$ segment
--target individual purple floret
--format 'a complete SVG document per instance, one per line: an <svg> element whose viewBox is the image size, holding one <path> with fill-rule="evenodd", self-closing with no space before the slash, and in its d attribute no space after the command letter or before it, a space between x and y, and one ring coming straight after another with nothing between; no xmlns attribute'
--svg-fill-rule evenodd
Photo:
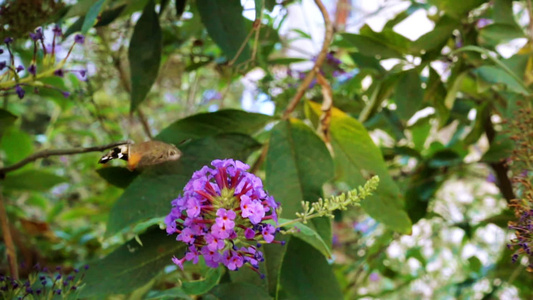
<svg viewBox="0 0 533 300"><path fill-rule="evenodd" d="M248 172L249 166L238 160L227 159L223 160L214 160L211 164L215 169L205 166L194 173L191 179L184 188L183 195L172 201L172 209L165 219L167 234L177 234L177 240L188 244L188 249L184 257L180 259L173 257L172 261L182 269L184 261L191 261L196 264L201 255L208 266L215 268L222 264L232 270L237 270L244 265L259 273L258 263L264 260L262 252L257 249L263 243L281 243L274 240L277 230L275 226L264 222L268 220L272 220L277 223L277 215L276 210L279 205L274 199L265 192L260 178Z"/></svg>
<svg viewBox="0 0 533 300"><path fill-rule="evenodd" d="M80 34L76 34L74 39L75 43L79 44L83 44L85 40L85 37L84 36Z"/></svg>

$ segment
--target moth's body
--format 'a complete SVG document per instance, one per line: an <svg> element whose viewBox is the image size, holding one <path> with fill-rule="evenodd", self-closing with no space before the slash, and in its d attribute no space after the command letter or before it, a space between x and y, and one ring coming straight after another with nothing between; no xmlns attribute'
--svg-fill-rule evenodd
<svg viewBox="0 0 533 300"><path fill-rule="evenodd" d="M174 145L158 141L149 141L136 144L128 144L119 146L114 148L101 158L98 162L104 164L113 159L119 159L126 160L128 169L131 171L135 169L158 164L168 161L173 161L178 160L181 156L181 151Z"/></svg>

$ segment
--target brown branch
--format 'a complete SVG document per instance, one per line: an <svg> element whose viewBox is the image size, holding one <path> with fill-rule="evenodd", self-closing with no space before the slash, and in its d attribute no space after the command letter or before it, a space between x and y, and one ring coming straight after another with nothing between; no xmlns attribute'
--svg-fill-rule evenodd
<svg viewBox="0 0 533 300"><path fill-rule="evenodd" d="M325 26L325 34L323 44L321 49L316 59L314 66L306 76L299 87L295 95L292 99L288 106L283 115L283 119L287 119L294 110L299 102L303 96L308 87L319 71L326 57L330 44L332 40L334 31L333 26L328 13L324 5L321 0L315 0L316 5L317 5L321 12L324 20Z"/></svg>
<svg viewBox="0 0 533 300"><path fill-rule="evenodd" d="M262 151L257 159L254 163L250 170L250 173L254 174L258 171L260 167L263 163L266 157L268 151L269 145L268 143L264 143L262 149Z"/></svg>
<svg viewBox="0 0 533 300"><path fill-rule="evenodd" d="M333 94L331 86L325 77L321 73L317 73L317 83L321 86L321 90L323 95L323 102L321 108L322 113L320 119L319 131L323 134L326 144L329 144L330 139L329 130L330 123L331 119L331 111L333 104Z"/></svg>
<svg viewBox="0 0 533 300"><path fill-rule="evenodd" d="M62 149L43 150L35 153L16 163L8 167L0 168L0 178L4 177L6 173L13 171L22 167L25 165L38 159L45 158L52 156L71 155L90 152L99 152L111 148L126 144L130 144L130 141L122 141L105 145L82 148Z"/></svg>
<svg viewBox="0 0 533 300"><path fill-rule="evenodd" d="M495 173L497 180L497 185L501 193L509 204L515 197L511 181L508 175L509 170L507 166L503 160L499 162L491 163L489 164ZM496 134L496 132L494 128L489 115L485 119L484 125L485 133L489 142L489 146L493 144Z"/></svg>
<svg viewBox="0 0 533 300"><path fill-rule="evenodd" d="M529 40L532 41L533 39L533 9L532 5L531 0L527 0L527 8L529 19L528 30L529 28Z"/></svg>
<svg viewBox="0 0 533 300"><path fill-rule="evenodd" d="M137 111L137 113L142 126L145 133L150 140L154 139L153 138L151 131L151 130L144 114L140 108L138 106Z"/></svg>
<svg viewBox="0 0 533 300"><path fill-rule="evenodd" d="M18 274L18 269L16 252L13 240L10 229L9 222L3 198L0 189L0 223L3 235L3 239L6 247L6 253L10 272L13 279L18 280L19 275Z"/></svg>

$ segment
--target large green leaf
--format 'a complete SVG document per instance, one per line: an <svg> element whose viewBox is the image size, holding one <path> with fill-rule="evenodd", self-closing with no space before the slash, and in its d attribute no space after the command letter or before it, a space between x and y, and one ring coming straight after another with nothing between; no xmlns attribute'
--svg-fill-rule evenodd
<svg viewBox="0 0 533 300"><path fill-rule="evenodd" d="M334 174L334 168L331 156L324 143L313 131L310 127L299 120L293 119L279 122L272 130L266 161L265 170L266 174L265 185L267 189L283 207L282 216L286 218L291 219L295 217L295 213L301 211L301 201L316 202L322 195L322 187L325 182L333 178ZM331 238L331 231L329 219L324 218L312 220L309 224L330 244Z"/></svg>
<svg viewBox="0 0 533 300"><path fill-rule="evenodd" d="M128 187L117 201L111 210L107 228L106 236L110 236L137 222L152 218L165 216L171 210L170 201L176 198L189 179L193 172L208 164L215 159L231 158L244 161L252 151L258 148L259 144L248 136L237 134L224 134L195 140L181 147L183 154L180 160L161 164L147 170L135 179Z"/></svg>
<svg viewBox="0 0 533 300"><path fill-rule="evenodd" d="M332 255L330 245L324 241L320 235L315 231L301 222L297 222L286 226L284 226L286 230L296 228L297 232L292 235L304 241L312 246L326 257L330 259ZM291 220L280 218L278 223L282 224Z"/></svg>
<svg viewBox="0 0 533 300"><path fill-rule="evenodd" d="M263 249L265 258L265 262L264 262L267 284L267 286L269 293L272 297L276 297L278 291L280 276L281 269L284 257L286 253L287 247L276 244L266 244ZM277 235L276 240L288 242L291 237L288 235Z"/></svg>
<svg viewBox="0 0 533 300"><path fill-rule="evenodd" d="M382 42L371 37L365 36L359 34L345 33L341 33L340 35L342 38L343 43L341 45L347 46L351 46L357 48L358 52L366 56L374 57L377 55L384 59L391 58L397 58L402 57L402 53L396 50L391 48L387 45Z"/></svg>
<svg viewBox="0 0 533 300"><path fill-rule="evenodd" d="M222 50L226 56L227 60L234 59L245 42L247 34L244 21L242 14L243 9L239 0L228 0L224 1L210 0L197 0L196 4L201 17L202 22L205 26L210 36ZM246 43L235 62L239 63L247 61L251 56L249 47Z"/></svg>
<svg viewBox="0 0 533 300"><path fill-rule="evenodd" d="M344 299L340 287L330 266L322 254L308 244L293 236L288 244L288 248L283 261L282 270L281 268L279 299L304 299L308 300L319 299L326 299L330 300L339 299Z"/></svg>
<svg viewBox="0 0 533 300"><path fill-rule="evenodd" d="M236 283L227 283L219 285L212 289L210 293L217 297L215 299L226 300L246 300L250 299L259 300L270 300L271 298L266 291L254 285L248 283L242 282Z"/></svg>
<svg viewBox="0 0 533 300"><path fill-rule="evenodd" d="M473 70L474 73L479 76L479 78L491 84L503 84L511 91L522 94L527 95L530 93L524 86L524 84L520 82L514 77L504 70L496 66L484 65Z"/></svg>
<svg viewBox="0 0 533 300"><path fill-rule="evenodd" d="M400 117L404 120L408 120L420 107L424 96L424 92L421 86L421 81L419 73L417 69L413 69L403 72L396 86L394 99L397 105L397 111Z"/></svg>
<svg viewBox="0 0 533 300"><path fill-rule="evenodd" d="M58 176L50 172L42 170L37 170L30 169L19 172L7 174L5 179L0 182L6 190L18 190L41 191L45 191L60 183L67 181L65 177Z"/></svg>
<svg viewBox="0 0 533 300"><path fill-rule="evenodd" d="M162 130L156 138L159 140L178 145L185 140L211 136L221 133L238 133L251 135L262 129L272 118L266 115L246 112L241 110L228 109L210 113L204 113L198 114L176 121L166 128Z"/></svg>
<svg viewBox="0 0 533 300"><path fill-rule="evenodd" d="M380 150L374 143L363 125L357 120L334 108L332 114L330 127L331 141L335 155L334 157L338 181L343 181L353 188L363 185L371 175L379 175L380 183L374 195L363 200L361 204L363 208L371 217L397 231L403 233L411 233L411 222L404 208L404 200L398 187L389 174ZM320 113L320 104L308 102L315 113Z"/></svg>
<svg viewBox="0 0 533 300"><path fill-rule="evenodd" d="M146 5L140 18L135 25L133 34L131 38L128 52L128 56L130 65L131 81L131 111L136 110L138 106L146 97L153 84L157 78L161 59L162 43L162 35L158 17L155 11L155 2L151 0Z"/></svg>
<svg viewBox="0 0 533 300"><path fill-rule="evenodd" d="M416 53L423 51L425 52L434 50L438 50L442 48L446 42L451 36L454 29L458 27L460 24L459 22L451 18L444 14L435 25L435 28L418 38L413 44L412 51Z"/></svg>
<svg viewBox="0 0 533 300"><path fill-rule="evenodd" d="M501 43L507 42L514 39L519 38L524 38L525 34L522 30L518 25L504 24L495 23L486 26L482 28L479 32L479 37L480 44L486 44L490 46L495 46Z"/></svg>
<svg viewBox="0 0 533 300"><path fill-rule="evenodd" d="M11 126L14 123L17 118L17 116L8 111L4 109L0 108L0 139L7 128Z"/></svg>
<svg viewBox="0 0 533 300"><path fill-rule="evenodd" d="M185 248L185 244L176 241L174 237L168 235L158 227L155 227L138 237L142 243L142 247L135 238L129 241L104 258L89 264L90 268L86 273L86 277L83 282L86 284L81 291L81 297L92 297L103 298L112 294L119 294L128 293L146 284L160 272L167 265L172 264L171 259L173 255L181 256Z"/></svg>
<svg viewBox="0 0 533 300"><path fill-rule="evenodd" d="M104 167L97 170L98 175L104 179L109 183L120 188L125 188L140 174L136 171L132 172L127 169L123 167L116 167L113 166L109 167Z"/></svg>

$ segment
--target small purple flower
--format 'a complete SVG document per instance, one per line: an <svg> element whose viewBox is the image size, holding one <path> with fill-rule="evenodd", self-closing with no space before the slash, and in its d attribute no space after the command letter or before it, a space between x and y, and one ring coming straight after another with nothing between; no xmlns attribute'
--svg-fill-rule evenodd
<svg viewBox="0 0 533 300"><path fill-rule="evenodd" d="M41 29L40 27L36 29L35 33L29 33L30 36L33 41L42 40L43 40L43 36L42 27Z"/></svg>
<svg viewBox="0 0 533 300"><path fill-rule="evenodd" d="M25 68L21 65L19 65L18 67L17 65L16 71L17 73L23 71L24 69Z"/></svg>
<svg viewBox="0 0 533 300"><path fill-rule="evenodd" d="M63 69L58 69L54 71L54 75L58 76L59 77L64 77L64 73Z"/></svg>
<svg viewBox="0 0 533 300"><path fill-rule="evenodd" d="M59 36L63 35L62 34L62 29L57 25L55 25L53 29L54 35Z"/></svg>
<svg viewBox="0 0 533 300"><path fill-rule="evenodd" d="M70 92L66 91L62 91L62 95L66 98L68 98L70 96Z"/></svg>
<svg viewBox="0 0 533 300"><path fill-rule="evenodd" d="M4 50L0 48L0 55L4 53Z"/></svg>
<svg viewBox="0 0 533 300"><path fill-rule="evenodd" d="M75 43L79 44L83 44L85 40L85 37L84 36L80 34L76 34L74 39Z"/></svg>
<svg viewBox="0 0 533 300"><path fill-rule="evenodd" d="M230 159L216 160L211 163L214 169L205 166L193 174L191 180L185 185L183 195L171 201L173 207L165 219L168 234L178 233L178 240L189 244L189 248L184 258L180 259L173 257L172 261L182 269L184 261L198 262L198 256L203 256L208 266L215 268L221 263L231 270L236 270L246 264L253 270L259 273L257 262L264 260L262 254L258 249L262 243L281 243L274 240L277 231L275 226L264 222L272 219L277 223L276 210L279 206L274 199L265 192L261 180L256 176L247 172L249 166L241 162Z"/></svg>
<svg viewBox="0 0 533 300"><path fill-rule="evenodd" d="M4 69L7 65L7 62L5 61L1 61L0 64L0 71Z"/></svg>
<svg viewBox="0 0 533 300"><path fill-rule="evenodd" d="M11 37L7 37L4 39L4 43L8 45L14 41L15 40Z"/></svg>
<svg viewBox="0 0 533 300"><path fill-rule="evenodd" d="M19 98L22 99L24 97L25 93L24 89L19 85L16 85L15 90Z"/></svg>
<svg viewBox="0 0 533 300"><path fill-rule="evenodd" d="M35 64L31 64L28 68L28 72L33 75L35 76L36 74L36 66Z"/></svg>
<svg viewBox="0 0 533 300"><path fill-rule="evenodd" d="M370 281L375 282L380 280L380 277L378 273L372 272L374 273L371 273L369 277Z"/></svg>

